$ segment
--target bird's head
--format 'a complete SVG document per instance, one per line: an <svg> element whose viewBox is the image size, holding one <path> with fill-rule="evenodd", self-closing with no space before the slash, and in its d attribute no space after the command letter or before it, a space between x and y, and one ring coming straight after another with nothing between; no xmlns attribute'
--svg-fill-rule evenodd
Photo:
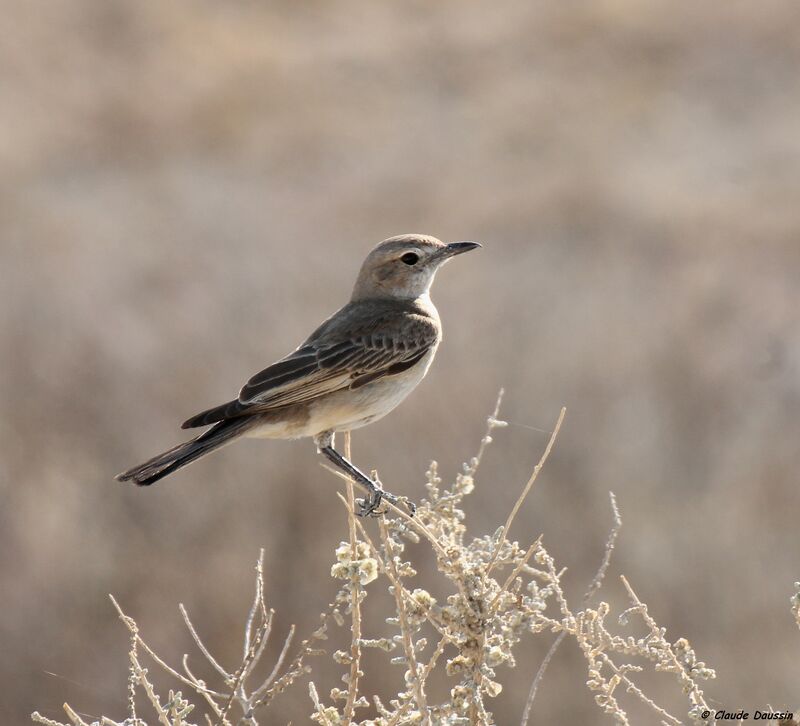
<svg viewBox="0 0 800 726"><path fill-rule="evenodd" d="M354 288L352 299L386 298L415 299L428 293L436 272L444 263L454 256L482 246L475 242L457 242L446 244L434 237L420 234L407 234L390 238L377 245L368 255L362 266Z"/></svg>

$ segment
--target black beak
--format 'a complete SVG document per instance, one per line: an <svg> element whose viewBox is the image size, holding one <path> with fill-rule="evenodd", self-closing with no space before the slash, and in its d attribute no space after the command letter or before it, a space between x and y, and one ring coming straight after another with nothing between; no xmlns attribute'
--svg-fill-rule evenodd
<svg viewBox="0 0 800 726"><path fill-rule="evenodd" d="M443 252L445 257L450 257L470 251L481 247L480 243L464 241L466 242L455 242L447 244Z"/></svg>

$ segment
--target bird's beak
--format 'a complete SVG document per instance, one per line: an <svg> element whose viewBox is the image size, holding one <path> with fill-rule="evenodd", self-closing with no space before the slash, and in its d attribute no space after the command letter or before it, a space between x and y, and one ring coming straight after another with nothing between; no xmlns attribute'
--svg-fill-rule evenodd
<svg viewBox="0 0 800 726"><path fill-rule="evenodd" d="M449 258L481 247L480 243L468 241L462 242L455 242L447 244L442 250L440 254L445 258Z"/></svg>

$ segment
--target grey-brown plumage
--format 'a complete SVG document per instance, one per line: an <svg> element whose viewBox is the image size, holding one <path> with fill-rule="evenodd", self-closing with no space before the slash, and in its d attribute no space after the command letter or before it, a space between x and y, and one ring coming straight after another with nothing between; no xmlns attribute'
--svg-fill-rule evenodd
<svg viewBox="0 0 800 726"><path fill-rule="evenodd" d="M351 302L326 321L290 355L253 376L241 389L238 398L203 412L184 422L183 429L203 426L243 414L252 415L278 407L301 406L342 389L355 390L382 377L402 373L420 361L441 339L441 327L437 314L414 301L368 299Z"/></svg>
<svg viewBox="0 0 800 726"><path fill-rule="evenodd" d="M295 351L252 377L233 400L200 413L184 422L183 428L212 426L199 436L117 476L146 486L241 436L272 438L313 437L320 451L370 491L370 498L364 505L364 512L373 512L382 497L396 500L333 449L334 433L354 429L378 419L396 407L425 376L442 336L439 316L428 294L437 269L452 256L480 246L470 242L445 244L434 238L422 235L405 235L384 241L373 250L362 265L350 302L319 326Z"/></svg>

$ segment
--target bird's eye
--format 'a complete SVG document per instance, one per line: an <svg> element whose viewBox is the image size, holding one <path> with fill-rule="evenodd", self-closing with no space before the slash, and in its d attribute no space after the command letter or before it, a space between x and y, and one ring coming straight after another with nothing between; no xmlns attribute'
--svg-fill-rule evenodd
<svg viewBox="0 0 800 726"><path fill-rule="evenodd" d="M407 252L400 257L401 261L410 266L415 265L419 260L419 255L413 252Z"/></svg>

